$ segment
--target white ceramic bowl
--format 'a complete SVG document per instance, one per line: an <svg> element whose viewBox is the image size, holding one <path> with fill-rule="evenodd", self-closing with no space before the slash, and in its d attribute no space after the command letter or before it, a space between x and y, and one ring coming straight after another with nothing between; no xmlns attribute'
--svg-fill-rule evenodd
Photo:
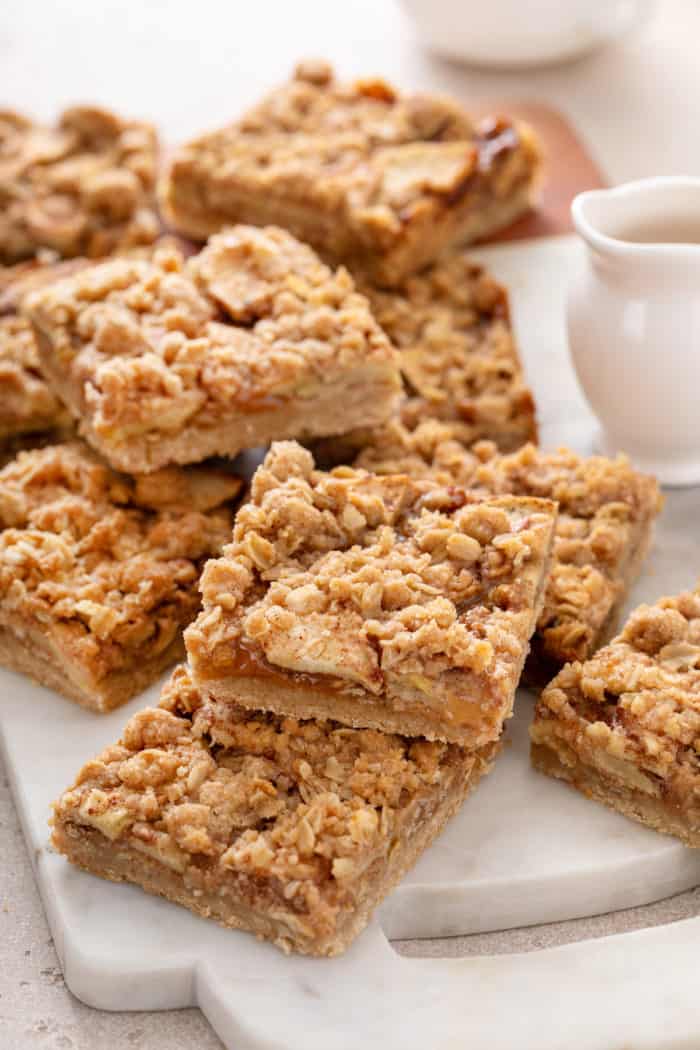
<svg viewBox="0 0 700 1050"><path fill-rule="evenodd" d="M527 4L519 0L401 0L402 5L415 22L420 36L428 47L445 56L478 65L510 68L525 67L558 62L574 58L622 36L639 26L651 13L656 0L527 0Z"/></svg>

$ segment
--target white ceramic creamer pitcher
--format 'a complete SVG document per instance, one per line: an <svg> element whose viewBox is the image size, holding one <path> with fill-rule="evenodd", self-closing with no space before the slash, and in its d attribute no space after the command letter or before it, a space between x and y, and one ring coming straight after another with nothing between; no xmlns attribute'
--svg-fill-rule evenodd
<svg viewBox="0 0 700 1050"><path fill-rule="evenodd" d="M614 189L584 192L571 205L575 227L587 246L587 263L570 288L567 317L570 351L581 385L601 425L599 446L607 454L625 451L639 468L655 474L661 482L671 485L700 485L700 177L659 177L634 182Z"/></svg>

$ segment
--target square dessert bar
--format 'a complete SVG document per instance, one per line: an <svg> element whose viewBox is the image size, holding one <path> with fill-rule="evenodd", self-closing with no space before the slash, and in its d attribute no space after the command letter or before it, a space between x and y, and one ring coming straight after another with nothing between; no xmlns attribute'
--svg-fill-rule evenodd
<svg viewBox="0 0 700 1050"><path fill-rule="evenodd" d="M0 262L10 263L33 256L40 248L50 248L63 257L105 255L116 249L153 241L160 230L154 195L158 155L156 132L150 124L123 119L110 112L92 107L75 107L64 111L55 127L39 125L11 110L0 110Z"/></svg>
<svg viewBox="0 0 700 1050"><path fill-rule="evenodd" d="M531 730L533 764L541 771L568 782L587 796L661 832L675 835L691 846L700 847L700 586L694 591L637 608L619 635L588 662L568 664L540 696Z"/></svg>
<svg viewBox="0 0 700 1050"><path fill-rule="evenodd" d="M396 406L401 386L395 353L346 270L330 271L309 248L277 228L237 227L212 238L200 254L187 260L174 248L154 252L153 259L119 258L91 267L26 297L23 305L37 332L44 372L76 418L83 436L117 469L141 474L171 463L195 462L216 454L233 456L243 449L265 445L275 438L325 435L385 421Z"/></svg>
<svg viewBox="0 0 700 1050"><path fill-rule="evenodd" d="M114 473L78 442L22 452L0 472L0 664L25 674L96 712L111 709L142 690L183 653L182 630L200 608L197 584L202 564L231 537L232 510L226 505L242 487L239 478L207 468L169 469L136 480Z"/></svg>
<svg viewBox="0 0 700 1050"><path fill-rule="evenodd" d="M238 512L232 541L220 559L209 562L202 575L203 612L187 632L186 643L194 679L207 697L302 718L331 718L345 724L450 741L474 749L498 738L504 721L511 714L515 690L542 601L555 520L555 507L550 501L507 497L483 501L459 489L399 476L381 478L345 467L328 473L315 470L311 453L294 443L276 443L253 478L250 500Z"/></svg>
<svg viewBox="0 0 700 1050"><path fill-rule="evenodd" d="M410 432L427 420L450 422L450 436L467 446L483 439L491 440L503 451L510 451L538 438L534 400L525 380L510 320L508 292L488 271L460 250L451 252L419 274L409 277L392 291L361 283L375 317L398 352L405 394L397 416ZM366 446L385 440L383 433L362 429L315 442L312 449L318 461L329 466L350 461Z"/></svg>
<svg viewBox="0 0 700 1050"><path fill-rule="evenodd" d="M485 496L509 494L555 500L559 509L552 564L542 608L526 666L526 680L543 685L568 661L586 659L613 634L627 591L636 578L650 546L654 522L663 504L656 480L635 471L623 456L611 461L602 457L583 458L566 449L548 453L529 445L509 455L500 454L492 442L479 442L468 451L454 436L455 430L451 425L427 420L411 432L396 422L375 433L374 442L357 457L356 465L382 475L404 472L415 478L432 478L443 484L457 484Z"/></svg>
<svg viewBox="0 0 700 1050"><path fill-rule="evenodd" d="M407 394L399 415L410 430L429 417L451 422L454 436L467 446L481 439L490 439L505 452L537 439L534 400L525 382L511 324L507 290L483 267L458 250L419 274L408 278L395 292L365 287L375 316L400 355L400 365Z"/></svg>
<svg viewBox="0 0 700 1050"><path fill-rule="evenodd" d="M531 129L500 116L473 123L459 105L443 98L418 95L401 96L388 84L378 78L340 85L325 62L300 63L291 81L278 88L234 125L205 135L182 147L176 154L163 187L162 202L169 220L179 232L201 240L230 222L273 223L285 227L335 262L343 262L368 274L376 283L392 285L429 263L451 243L473 241L507 225L532 206L539 184L540 150Z"/></svg>
<svg viewBox="0 0 700 1050"><path fill-rule="evenodd" d="M120 742L86 764L73 785L54 805L53 844L76 865L104 878L131 882L225 925L268 939L284 950L317 955L338 955L362 931L375 907L419 857L491 765L498 743L471 753L452 745L351 728L327 721L302 721L249 711L233 703L204 700L193 685L187 667L176 668L158 708L142 710L130 720Z"/></svg>

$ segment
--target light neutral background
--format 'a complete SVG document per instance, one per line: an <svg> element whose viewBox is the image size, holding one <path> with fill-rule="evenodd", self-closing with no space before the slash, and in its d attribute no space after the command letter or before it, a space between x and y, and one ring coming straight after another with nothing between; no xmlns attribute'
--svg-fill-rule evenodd
<svg viewBox="0 0 700 1050"><path fill-rule="evenodd" d="M696 43L700 37L699 0L660 0L657 16L639 36L575 64L528 74L494 74L472 71L431 58L421 48L393 0L248 0L244 3L202 0L4 0L0 4L0 103L49 119L66 103L96 101L156 121L171 143L233 117L265 88L284 77L299 56L326 55L348 76L380 73L402 85L451 91L462 99L500 97L539 99L560 107L575 124L610 180L617 182L652 174L700 174L700 65ZM45 922L5 778L0 786L0 1049L37 1048L53 1050L213 1050L222 1046L196 1010L157 1014L103 1014L84 1007L67 992ZM684 918L700 910L700 890L655 905L599 918L505 933L399 945L401 952L427 955L470 954L533 950L556 943Z"/></svg>

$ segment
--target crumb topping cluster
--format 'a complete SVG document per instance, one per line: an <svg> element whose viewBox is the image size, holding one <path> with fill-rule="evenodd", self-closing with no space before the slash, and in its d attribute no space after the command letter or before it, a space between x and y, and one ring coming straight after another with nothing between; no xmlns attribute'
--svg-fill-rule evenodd
<svg viewBox="0 0 700 1050"><path fill-rule="evenodd" d="M454 429L448 424L427 421L411 432L395 423L376 433L374 443L360 454L355 465L383 474L403 471L417 478L434 478L441 483L462 485L480 494L529 496L555 500L559 505L553 562L538 630L546 654L559 661L586 658L624 585L624 568L641 529L661 510L661 497L655 479L637 473L623 456L613 460L597 457L583 458L564 448L550 454L528 444L513 454L502 455L491 442L479 442L468 452L454 436Z"/></svg>
<svg viewBox="0 0 700 1050"><path fill-rule="evenodd" d="M40 249L33 258L7 266L0 266L0 315L12 313L21 313L24 299L31 293L95 265L95 260L83 257L60 260L55 252L47 249ZM129 247L117 250L109 255L129 259L141 259L152 260L155 254L165 248L179 250L185 248L185 243L174 236L164 234L151 243Z"/></svg>
<svg viewBox="0 0 700 1050"><path fill-rule="evenodd" d="M0 439L5 449L23 435L69 427L70 415L41 375L38 349L31 324L18 313L24 296L30 290L41 287L73 272L86 264L84 260L57 261L43 258L0 268Z"/></svg>
<svg viewBox="0 0 700 1050"><path fill-rule="evenodd" d="M367 730L350 729L332 722L303 721L243 710L237 706L203 703L185 666L178 667L165 689L160 707L139 712L128 723L121 742L87 764L55 806L55 819L91 826L111 840L123 842L183 875L188 886L211 891L222 885L252 901L276 898L317 927L331 929L338 909L353 893L354 883L378 856L388 854L402 815L416 800L438 793L447 775L464 760L456 747Z"/></svg>
<svg viewBox="0 0 700 1050"><path fill-rule="evenodd" d="M238 511L233 538L221 559L208 563L201 580L204 610L187 635L188 652L208 666L226 665L240 647L285 670L333 676L376 695L384 691L388 680L401 678L426 694L425 702L440 703L426 679L458 669L483 678L495 690L523 651L523 611L532 609L537 581L532 579L532 564L541 570L554 507L546 502L479 501L465 492L401 476L380 479L361 470L340 467L328 474L315 469L310 453L295 443L275 443L253 480L250 501Z"/></svg>
<svg viewBox="0 0 700 1050"><path fill-rule="evenodd" d="M34 334L28 321L15 315L0 317L0 441L22 433L47 429L59 426L68 421L68 414L45 381L39 369L39 359Z"/></svg>
<svg viewBox="0 0 700 1050"><path fill-rule="evenodd" d="M301 63L290 82L275 90L238 122L218 132L201 137L180 150L173 163L169 191L176 215L179 207L225 215L237 191L244 199L254 185L256 193L299 202L306 208L319 208L316 236L335 256L357 254L358 248L388 250L413 222L427 223L441 209L454 208L473 185L488 176L493 194L506 197L518 176L526 181L537 161L537 148L527 139L523 150L523 130L503 119L473 124L459 106L446 99L427 96L402 96L380 79L361 80L348 86L337 82L329 65L318 61Z"/></svg>
<svg viewBox="0 0 700 1050"><path fill-rule="evenodd" d="M368 147L391 144L397 145L417 140L434 141L462 140L471 136L474 129L471 121L460 107L447 98L419 95L401 97L391 85L378 78L362 79L350 84L342 84L336 80L331 66L323 60L305 60L298 65L291 80L272 92L241 119L238 126L242 133L251 137L277 133L288 135L355 133Z"/></svg>
<svg viewBox="0 0 700 1050"><path fill-rule="evenodd" d="M242 412L252 413L283 404L286 397L311 397L326 382L365 362L393 362L393 351L346 271L327 269L310 249L277 228L237 227L212 238L200 254L187 262L175 248L156 250L153 259L117 259L89 268L25 299L28 313L48 344L48 365L69 378L76 404L74 409L87 415L91 431L107 443L177 432L190 425L209 427Z"/></svg>
<svg viewBox="0 0 700 1050"><path fill-rule="evenodd" d="M186 471L167 470L136 481L114 473L77 442L22 453L0 472L0 605L2 618L56 632L64 649L99 677L124 664L124 652L146 648L150 656L163 651L198 609L197 581L204 559L218 552L230 535L232 513L222 504L238 493L239 479L203 469Z"/></svg>
<svg viewBox="0 0 700 1050"><path fill-rule="evenodd" d="M28 292L43 287L90 265L90 261L83 258L64 260L58 260L56 253L46 250L40 250L34 258L7 266L0 266L0 315L20 313L23 299Z"/></svg>
<svg viewBox="0 0 700 1050"><path fill-rule="evenodd" d="M11 110L0 111L0 260L9 263L32 256L39 248L50 248L62 256L103 256L117 248L153 241L161 228L153 206L157 161L156 131L149 124L123 120L109 111L88 107L75 107L64 112L55 127L42 126Z"/></svg>
<svg viewBox="0 0 700 1050"><path fill-rule="evenodd" d="M602 764L594 756L603 751L602 767L636 789L653 796L659 794L659 778L669 782L679 797L695 799L696 790L693 783L699 770L700 756L700 588L673 598L665 598L651 606L643 605L632 614L620 635L587 662L568 665L542 694L532 737L537 740L543 732L537 724L556 718L558 733L592 761Z"/></svg>
<svg viewBox="0 0 700 1050"><path fill-rule="evenodd" d="M460 251L403 282L394 292L364 287L375 316L391 341L401 352L400 363L408 394L401 410L402 422L412 429L428 417L460 423L454 432L466 445L516 423L530 436L534 436L534 403L524 380L509 320L507 292L487 271Z"/></svg>

